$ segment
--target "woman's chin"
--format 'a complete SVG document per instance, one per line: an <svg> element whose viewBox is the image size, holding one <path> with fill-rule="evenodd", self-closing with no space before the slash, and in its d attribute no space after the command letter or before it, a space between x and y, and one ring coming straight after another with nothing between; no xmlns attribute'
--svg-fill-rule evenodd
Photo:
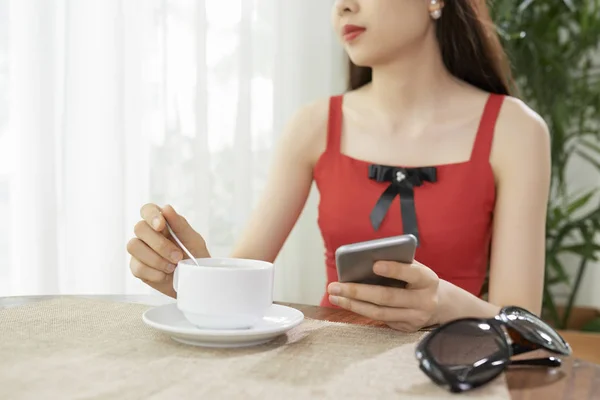
<svg viewBox="0 0 600 400"><path fill-rule="evenodd" d="M368 58L360 57L350 57L350 59L354 65L355 65L358 67L370 67L373 65Z"/></svg>

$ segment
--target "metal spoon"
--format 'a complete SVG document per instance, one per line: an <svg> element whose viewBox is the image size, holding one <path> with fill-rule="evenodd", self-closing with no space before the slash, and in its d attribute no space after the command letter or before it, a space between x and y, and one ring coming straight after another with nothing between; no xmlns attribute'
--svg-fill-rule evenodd
<svg viewBox="0 0 600 400"><path fill-rule="evenodd" d="M198 267L200 267L199 263L197 261L196 257L193 256L191 252L187 249L179 239L172 229L169 224L166 220L166 218L165 217L165 222L170 234L175 240L177 243L184 251L194 262Z"/></svg>

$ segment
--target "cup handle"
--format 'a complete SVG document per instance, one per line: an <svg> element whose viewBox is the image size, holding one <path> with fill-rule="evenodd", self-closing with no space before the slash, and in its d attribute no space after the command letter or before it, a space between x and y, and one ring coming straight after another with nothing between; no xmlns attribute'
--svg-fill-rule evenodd
<svg viewBox="0 0 600 400"><path fill-rule="evenodd" d="M179 268L175 268L175 270L173 274L173 288L175 291L176 293L178 290L178 274Z"/></svg>

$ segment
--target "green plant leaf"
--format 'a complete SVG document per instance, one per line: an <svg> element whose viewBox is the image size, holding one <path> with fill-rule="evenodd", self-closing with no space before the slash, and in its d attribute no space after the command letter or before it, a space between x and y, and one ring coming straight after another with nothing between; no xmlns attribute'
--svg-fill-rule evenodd
<svg viewBox="0 0 600 400"><path fill-rule="evenodd" d="M543 304L552 323L560 329L562 329L562 326L560 326L560 320L556 305L547 285L545 285L543 290L544 290Z"/></svg>
<svg viewBox="0 0 600 400"><path fill-rule="evenodd" d="M552 286L560 283L564 283L564 281L559 277L552 277L547 280L547 284L551 285Z"/></svg>
<svg viewBox="0 0 600 400"><path fill-rule="evenodd" d="M593 188L579 197L574 200L568 205L566 214L569 215L573 214L576 211L585 206L594 195L597 191L597 189Z"/></svg>
<svg viewBox="0 0 600 400"><path fill-rule="evenodd" d="M569 8L571 12L576 12L576 10L577 10L575 6L572 2L572 0L563 0L563 3Z"/></svg>
<svg viewBox="0 0 600 400"><path fill-rule="evenodd" d="M554 255L549 255L551 256L547 256L547 260L548 264L551 268L555 275L552 279L553 284L562 283L569 284L570 280L563 266Z"/></svg>
<svg viewBox="0 0 600 400"><path fill-rule="evenodd" d="M532 4L534 0L524 0L519 6L517 10L518 13L522 13Z"/></svg>
<svg viewBox="0 0 600 400"><path fill-rule="evenodd" d="M562 210L558 207L554 207L550 206L549 208L547 219L548 219L547 224L547 228L549 231L553 231L558 228L559 225L564 221L563 216L564 218L564 214Z"/></svg>
<svg viewBox="0 0 600 400"><path fill-rule="evenodd" d="M598 317L588 322L583 326L581 330L583 331L590 332L599 332L600 334L600 317Z"/></svg>
<svg viewBox="0 0 600 400"><path fill-rule="evenodd" d="M566 252L576 254L584 258L592 260L597 261L596 252L600 251L600 245L593 243L586 243L584 244L572 245L560 247L558 252Z"/></svg>

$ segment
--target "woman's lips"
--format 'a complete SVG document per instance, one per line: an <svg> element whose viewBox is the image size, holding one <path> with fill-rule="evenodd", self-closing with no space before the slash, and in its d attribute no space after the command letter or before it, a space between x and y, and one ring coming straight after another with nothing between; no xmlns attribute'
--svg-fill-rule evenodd
<svg viewBox="0 0 600 400"><path fill-rule="evenodd" d="M345 41L349 42L355 39L363 33L366 29L366 28L360 26L352 25L348 24L343 27L343 37Z"/></svg>

